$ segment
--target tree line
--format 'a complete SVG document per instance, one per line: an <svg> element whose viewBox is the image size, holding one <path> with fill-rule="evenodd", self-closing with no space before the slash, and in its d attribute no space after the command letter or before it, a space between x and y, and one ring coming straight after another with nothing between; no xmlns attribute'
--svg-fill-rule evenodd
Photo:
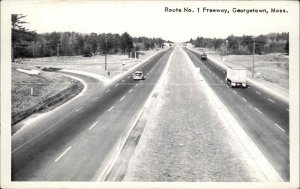
<svg viewBox="0 0 300 189"><path fill-rule="evenodd" d="M195 39L190 39L190 43L197 47L208 48L213 49L220 52L228 54L239 54L248 55L253 53L254 42L255 44L255 54L281 53L289 53L289 33L284 32L282 33L272 33L265 35L260 35L255 37L248 35L239 36L229 35L226 39L216 38L208 38L198 37Z"/></svg>
<svg viewBox="0 0 300 189"><path fill-rule="evenodd" d="M166 41L160 38L134 37L130 36L126 31L122 34L103 33L99 34L96 33L84 34L76 32L55 32L38 34L34 31L27 30L24 26L25 22L22 20L27 16L20 14L12 14L12 61L16 58L33 57L65 56L70 56L81 55L92 56L98 54L103 54L107 53L112 54L123 54L132 52L133 51L147 50L155 48L162 48Z"/></svg>

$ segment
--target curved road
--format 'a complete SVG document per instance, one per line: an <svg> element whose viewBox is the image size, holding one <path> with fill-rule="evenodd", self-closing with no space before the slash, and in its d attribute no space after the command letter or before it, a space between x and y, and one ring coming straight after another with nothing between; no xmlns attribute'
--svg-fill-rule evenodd
<svg viewBox="0 0 300 189"><path fill-rule="evenodd" d="M117 81L105 87L97 80L89 77L76 74L64 73L65 74L79 78L87 84L85 92L58 108L42 117L27 125L12 136L12 181L26 181L30 180L43 181L88 181L95 177L99 174L99 168L105 167L106 160L110 157L111 150L115 148L123 134L134 121L135 119L159 78L173 49L169 49L156 55L152 58L144 63L136 69L142 70L148 79L141 81L133 81L132 74L135 70L125 75Z"/></svg>

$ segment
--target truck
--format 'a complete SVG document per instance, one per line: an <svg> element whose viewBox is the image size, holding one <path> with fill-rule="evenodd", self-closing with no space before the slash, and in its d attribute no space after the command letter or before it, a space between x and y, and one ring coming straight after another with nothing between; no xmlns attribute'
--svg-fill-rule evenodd
<svg viewBox="0 0 300 189"><path fill-rule="evenodd" d="M226 75L225 82L231 86L229 87L236 87L241 86L239 87L246 88L247 86L246 80L247 74L246 69L244 67L238 66L227 65L227 71Z"/></svg>

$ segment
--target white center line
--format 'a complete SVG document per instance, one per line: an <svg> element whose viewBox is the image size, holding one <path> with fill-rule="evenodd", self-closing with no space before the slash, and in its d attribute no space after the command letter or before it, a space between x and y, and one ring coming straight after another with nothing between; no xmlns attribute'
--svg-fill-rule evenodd
<svg viewBox="0 0 300 189"><path fill-rule="evenodd" d="M121 101L126 97L124 96L119 100Z"/></svg>
<svg viewBox="0 0 300 189"><path fill-rule="evenodd" d="M116 87L120 84L116 84L115 87Z"/></svg>
<svg viewBox="0 0 300 189"><path fill-rule="evenodd" d="M129 93L132 92L133 89L129 90L128 94Z"/></svg>
<svg viewBox="0 0 300 189"><path fill-rule="evenodd" d="M56 162L70 150L72 146L71 146L67 148L59 157L55 159L55 163Z"/></svg>
<svg viewBox="0 0 300 189"><path fill-rule="evenodd" d="M100 121L96 121L89 129L90 130Z"/></svg>
<svg viewBox="0 0 300 189"><path fill-rule="evenodd" d="M276 102L271 99L267 99L273 103L274 103Z"/></svg>
<svg viewBox="0 0 300 189"><path fill-rule="evenodd" d="M255 92L260 95L261 95L261 93L257 91Z"/></svg>
<svg viewBox="0 0 300 189"><path fill-rule="evenodd" d="M135 87L139 85L137 84L136 84Z"/></svg>
<svg viewBox="0 0 300 189"><path fill-rule="evenodd" d="M238 93L234 90L232 91L236 94Z"/></svg>
<svg viewBox="0 0 300 189"><path fill-rule="evenodd" d="M97 97L92 100L93 101L94 101L98 99L98 97Z"/></svg>
<svg viewBox="0 0 300 189"><path fill-rule="evenodd" d="M261 114L263 114L259 109L255 108L255 110L259 112Z"/></svg>
<svg viewBox="0 0 300 189"><path fill-rule="evenodd" d="M106 93L107 93L111 90L110 89L105 92Z"/></svg>
<svg viewBox="0 0 300 189"><path fill-rule="evenodd" d="M108 111L111 111L114 107L113 105Z"/></svg>
<svg viewBox="0 0 300 189"><path fill-rule="evenodd" d="M79 108L74 111L76 112L78 111L83 108L81 107L79 107Z"/></svg>
<svg viewBox="0 0 300 189"><path fill-rule="evenodd" d="M278 128L284 132L287 132L285 130L276 123L274 123Z"/></svg>
<svg viewBox="0 0 300 189"><path fill-rule="evenodd" d="M241 98L246 102L248 101L244 98Z"/></svg>

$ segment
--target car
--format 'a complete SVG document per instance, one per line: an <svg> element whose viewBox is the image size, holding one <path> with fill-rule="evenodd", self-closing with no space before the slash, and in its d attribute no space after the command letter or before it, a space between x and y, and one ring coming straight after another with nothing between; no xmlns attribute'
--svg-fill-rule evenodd
<svg viewBox="0 0 300 189"><path fill-rule="evenodd" d="M144 80L145 78L145 76L144 76L142 71L136 71L133 75L133 80Z"/></svg>
<svg viewBox="0 0 300 189"><path fill-rule="evenodd" d="M203 52L201 55L201 60L206 60L207 58L207 54Z"/></svg>
<svg viewBox="0 0 300 189"><path fill-rule="evenodd" d="M87 52L83 54L83 57L92 57L93 56L92 53L88 52Z"/></svg>

